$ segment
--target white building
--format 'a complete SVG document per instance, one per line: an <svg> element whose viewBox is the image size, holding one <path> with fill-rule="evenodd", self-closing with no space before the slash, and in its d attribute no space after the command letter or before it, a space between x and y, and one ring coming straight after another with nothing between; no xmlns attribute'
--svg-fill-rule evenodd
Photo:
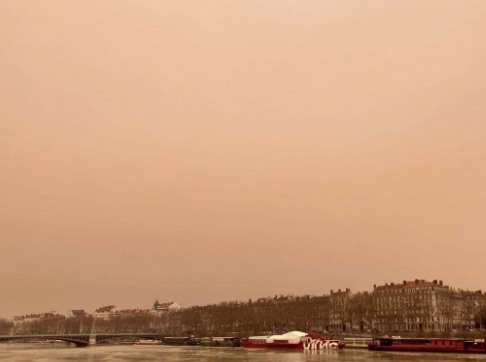
<svg viewBox="0 0 486 362"><path fill-rule="evenodd" d="M182 309L182 307L179 303L175 302L160 303L158 302L160 301L156 300L152 308L152 312L157 314L161 313L177 311L181 309Z"/></svg>

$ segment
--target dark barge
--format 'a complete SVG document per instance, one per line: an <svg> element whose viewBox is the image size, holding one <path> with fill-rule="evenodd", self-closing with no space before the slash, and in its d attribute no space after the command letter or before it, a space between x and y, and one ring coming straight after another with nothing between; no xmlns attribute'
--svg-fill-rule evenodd
<svg viewBox="0 0 486 362"><path fill-rule="evenodd" d="M486 346L485 339L473 339L451 338L412 338L390 337L380 337L375 339L368 345L368 349L372 351L399 351L404 352L408 351L413 352L442 352L465 353L486 353Z"/></svg>

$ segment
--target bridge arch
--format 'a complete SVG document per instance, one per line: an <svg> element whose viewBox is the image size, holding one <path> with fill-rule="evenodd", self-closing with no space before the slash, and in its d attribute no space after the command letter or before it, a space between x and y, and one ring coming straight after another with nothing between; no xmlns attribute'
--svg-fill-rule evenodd
<svg viewBox="0 0 486 362"><path fill-rule="evenodd" d="M111 333L109 334L97 334L95 338L96 344L102 343L106 343L111 340L121 339L123 338L146 339L162 339L163 337L164 336L154 333L122 333L114 334L116 333Z"/></svg>
<svg viewBox="0 0 486 362"><path fill-rule="evenodd" d="M4 343L12 341L21 340L60 340L71 343L75 344L76 347L83 347L88 346L89 342L89 335L59 335L20 335L4 336L0 336L0 343Z"/></svg>

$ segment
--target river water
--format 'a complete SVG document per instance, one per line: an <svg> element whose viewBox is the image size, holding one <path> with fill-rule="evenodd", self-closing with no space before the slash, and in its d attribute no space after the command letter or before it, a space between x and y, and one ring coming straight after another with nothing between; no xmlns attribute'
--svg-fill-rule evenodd
<svg viewBox="0 0 486 362"><path fill-rule="evenodd" d="M330 350L318 351L278 351L237 348L186 346L144 346L122 345L92 346L84 348L76 348L61 344L37 344L18 343L14 344L0 344L0 361L18 362L63 361L107 362L130 361L211 362L233 361L238 362L305 362L326 361L330 362L339 361L354 362L377 361L381 362L392 361L438 361L445 362L456 361L481 361L486 362L486 355L480 355L392 352L372 352L360 349L345 349L341 351Z"/></svg>

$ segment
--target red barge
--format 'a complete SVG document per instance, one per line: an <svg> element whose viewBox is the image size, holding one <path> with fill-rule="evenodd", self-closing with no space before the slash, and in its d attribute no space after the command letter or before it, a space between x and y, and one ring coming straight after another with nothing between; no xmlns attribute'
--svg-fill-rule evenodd
<svg viewBox="0 0 486 362"><path fill-rule="evenodd" d="M297 331L293 331L280 335L253 336L241 339L242 347L253 348L291 349L310 350L335 349L344 349L345 343L339 340L326 339L316 335L312 335L304 332Z"/></svg>
<svg viewBox="0 0 486 362"><path fill-rule="evenodd" d="M374 351L399 351L422 352L442 352L465 353L486 353L486 346L485 339L472 339L450 338L412 338L390 337L381 337L379 338L374 338L372 342L368 345L368 349Z"/></svg>

